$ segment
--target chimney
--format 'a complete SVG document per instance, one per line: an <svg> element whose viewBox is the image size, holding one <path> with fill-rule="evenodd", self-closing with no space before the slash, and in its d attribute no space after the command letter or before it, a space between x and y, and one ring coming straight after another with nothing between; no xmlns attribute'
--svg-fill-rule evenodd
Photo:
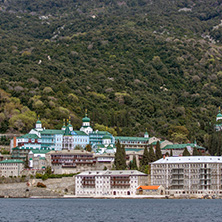
<svg viewBox="0 0 222 222"><path fill-rule="evenodd" d="M14 135L13 142L13 148L17 147L16 146L16 137Z"/></svg>
<svg viewBox="0 0 222 222"><path fill-rule="evenodd" d="M163 156L163 159L165 159L165 153Z"/></svg>

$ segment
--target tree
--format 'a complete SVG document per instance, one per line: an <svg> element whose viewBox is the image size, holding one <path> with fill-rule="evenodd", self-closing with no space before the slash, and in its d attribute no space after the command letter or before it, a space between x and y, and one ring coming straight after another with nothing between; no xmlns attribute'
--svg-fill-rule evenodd
<svg viewBox="0 0 222 222"><path fill-rule="evenodd" d="M162 158L162 154L160 146L160 142L158 141L157 140L156 149L156 154L155 152L156 156L156 160L161 159Z"/></svg>
<svg viewBox="0 0 222 222"><path fill-rule="evenodd" d="M173 150L171 148L170 152L170 156L173 156Z"/></svg>
<svg viewBox="0 0 222 222"><path fill-rule="evenodd" d="M120 144L119 139L116 144L116 150L114 163L116 171L117 170L125 170L126 168L126 159L125 150L124 146Z"/></svg>
<svg viewBox="0 0 222 222"><path fill-rule="evenodd" d="M153 146L151 143L151 146L149 148L149 159L150 157L149 162L153 162L157 159L156 158L153 148Z"/></svg>
<svg viewBox="0 0 222 222"><path fill-rule="evenodd" d="M90 144L87 144L85 148L86 151L91 152L92 150L92 148Z"/></svg>
<svg viewBox="0 0 222 222"><path fill-rule="evenodd" d="M169 157L170 155L167 151L165 154L166 157Z"/></svg>
<svg viewBox="0 0 222 222"><path fill-rule="evenodd" d="M24 168L27 169L29 168L29 162L28 155L26 155L26 158L24 164Z"/></svg>
<svg viewBox="0 0 222 222"><path fill-rule="evenodd" d="M143 166L144 166L148 165L149 161L150 157L149 159L149 153L147 147L148 146L145 146L142 158L140 165Z"/></svg>
<svg viewBox="0 0 222 222"><path fill-rule="evenodd" d="M199 153L196 147L194 147L193 152L193 156L199 156Z"/></svg>
<svg viewBox="0 0 222 222"><path fill-rule="evenodd" d="M187 147L185 147L185 148L182 155L185 156L190 156L190 154L188 150L187 151Z"/></svg>
<svg viewBox="0 0 222 222"><path fill-rule="evenodd" d="M133 159L134 160L130 161L130 169L133 170L137 170L138 169L137 166L136 156L134 154Z"/></svg>
<svg viewBox="0 0 222 222"><path fill-rule="evenodd" d="M75 150L82 150L83 149L81 145L76 145L75 148Z"/></svg>

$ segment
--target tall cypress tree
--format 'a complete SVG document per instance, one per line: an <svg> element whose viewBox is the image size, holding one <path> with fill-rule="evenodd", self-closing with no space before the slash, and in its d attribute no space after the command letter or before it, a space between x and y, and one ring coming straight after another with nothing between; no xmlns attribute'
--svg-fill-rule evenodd
<svg viewBox="0 0 222 222"><path fill-rule="evenodd" d="M196 147L194 147L193 152L193 156L199 156L199 153Z"/></svg>
<svg viewBox="0 0 222 222"><path fill-rule="evenodd" d="M151 146L149 148L149 162L153 162L157 159L156 158L153 148L153 145L151 143Z"/></svg>
<svg viewBox="0 0 222 222"><path fill-rule="evenodd" d="M137 166L136 156L134 154L133 159L130 165L130 169L133 170L137 170L138 169Z"/></svg>
<svg viewBox="0 0 222 222"><path fill-rule="evenodd" d="M187 147L185 147L185 148L182 155L185 156L190 156L190 154L188 150L187 151Z"/></svg>
<svg viewBox="0 0 222 222"><path fill-rule="evenodd" d="M173 156L173 150L171 148L170 152L170 156Z"/></svg>
<svg viewBox="0 0 222 222"><path fill-rule="evenodd" d="M162 154L160 146L160 142L158 141L157 140L156 149L156 154L155 152L156 156L156 160L161 159L162 158Z"/></svg>
<svg viewBox="0 0 222 222"><path fill-rule="evenodd" d="M140 166L144 166L148 165L149 161L149 154L147 146L145 146L144 151L140 165Z"/></svg>
<svg viewBox="0 0 222 222"><path fill-rule="evenodd" d="M126 157L125 150L124 146L120 144L119 139L116 144L116 150L114 163L116 170L125 170L126 168Z"/></svg>

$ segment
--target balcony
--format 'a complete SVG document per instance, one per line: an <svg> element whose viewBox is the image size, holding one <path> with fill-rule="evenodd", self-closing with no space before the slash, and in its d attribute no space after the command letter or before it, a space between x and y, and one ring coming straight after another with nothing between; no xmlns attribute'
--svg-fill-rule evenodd
<svg viewBox="0 0 222 222"><path fill-rule="evenodd" d="M119 187L120 186L129 187L131 185L128 183L120 183L116 184L111 184L111 187Z"/></svg>
<svg viewBox="0 0 222 222"><path fill-rule="evenodd" d="M113 177L115 178L111 178L111 181L130 181L130 178L117 178Z"/></svg>

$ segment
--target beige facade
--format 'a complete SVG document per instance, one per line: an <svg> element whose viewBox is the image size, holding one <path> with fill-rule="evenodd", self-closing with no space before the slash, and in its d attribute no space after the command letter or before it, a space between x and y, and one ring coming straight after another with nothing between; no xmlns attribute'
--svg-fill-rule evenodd
<svg viewBox="0 0 222 222"><path fill-rule="evenodd" d="M24 167L24 165L23 161L15 159L10 159L12 160L4 160L0 162L0 177L4 176L5 177L13 176L12 177L16 176L17 178L17 176L21 176L21 172L23 171Z"/></svg>
<svg viewBox="0 0 222 222"><path fill-rule="evenodd" d="M99 155L97 156L93 153L81 150L64 150L60 151L52 151L46 154L46 160L48 164L52 169L55 174L67 174L80 172L94 170L103 170L104 168L111 169L112 165L114 161L114 155L110 154L103 155Z"/></svg>
<svg viewBox="0 0 222 222"><path fill-rule="evenodd" d="M166 194L213 194L217 194L222 193L222 157L208 156L191 156L187 157L169 157L163 158L151 164L151 185L162 185L166 190Z"/></svg>

